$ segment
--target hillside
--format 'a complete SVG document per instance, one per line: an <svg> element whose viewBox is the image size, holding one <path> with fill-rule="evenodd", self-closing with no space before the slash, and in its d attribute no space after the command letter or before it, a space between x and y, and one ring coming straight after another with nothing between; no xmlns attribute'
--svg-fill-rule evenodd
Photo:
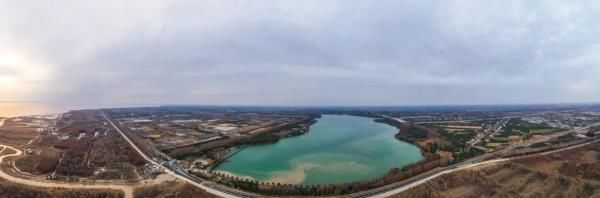
<svg viewBox="0 0 600 198"><path fill-rule="evenodd" d="M597 170L600 163L600 146L597 144L550 155L486 166L457 172L442 176L396 195L395 197L508 197L600 197L600 177Z"/></svg>

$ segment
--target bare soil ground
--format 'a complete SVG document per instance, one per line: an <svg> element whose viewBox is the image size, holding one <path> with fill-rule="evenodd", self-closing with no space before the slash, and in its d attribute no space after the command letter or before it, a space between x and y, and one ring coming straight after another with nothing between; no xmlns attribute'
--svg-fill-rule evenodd
<svg viewBox="0 0 600 198"><path fill-rule="evenodd" d="M10 149L4 149L1 153L0 151L0 156L12 154L16 153L14 150Z"/></svg>
<svg viewBox="0 0 600 198"><path fill-rule="evenodd" d="M596 144L580 148L566 151L551 155L532 158L461 171L442 176L396 195L395 197L600 197L600 152L600 145Z"/></svg>
<svg viewBox="0 0 600 198"><path fill-rule="evenodd" d="M516 161L516 162L547 173L552 173L556 172L560 174L579 178L583 178L598 181L600 182L600 144L594 144L585 147L561 152L550 155L536 157L534 158L529 158Z"/></svg>
<svg viewBox="0 0 600 198"><path fill-rule="evenodd" d="M0 143L13 146L26 144L33 138L37 135L36 127L31 126L22 123L28 122L30 120L27 118L11 118L5 120L4 123L0 129Z"/></svg>
<svg viewBox="0 0 600 198"><path fill-rule="evenodd" d="M54 170L58 162L58 160L62 153L58 150L49 148L46 149L32 150L32 153L20 158L15 161L16 166L22 171L33 174L45 174L49 173Z"/></svg>
<svg viewBox="0 0 600 198"><path fill-rule="evenodd" d="M146 163L123 139L106 121L98 110L82 110L65 113L56 120L34 120L40 118L32 117L8 118L0 129L0 142L9 145L21 145L26 152L25 156L16 160L15 165L19 170L33 175L42 176L54 172L59 178L66 177L82 177L96 179L110 179L131 180L141 178L136 171ZM40 128L41 125L35 125L35 123L45 123L47 127L51 123L56 123L55 128Z"/></svg>
<svg viewBox="0 0 600 198"><path fill-rule="evenodd" d="M159 184L152 185L136 188L134 192L134 197L139 198L199 198L197 197L206 198L218 198L217 196L210 194L205 191L201 189L183 182L171 181L167 181Z"/></svg>
<svg viewBox="0 0 600 198"><path fill-rule="evenodd" d="M56 188L46 188L32 187L14 183L1 179L0 180L0 197L23 198L29 198L33 197L38 198L80 198L84 197L105 198L119 198L124 197L123 192L110 190L87 190L77 189L79 190Z"/></svg>

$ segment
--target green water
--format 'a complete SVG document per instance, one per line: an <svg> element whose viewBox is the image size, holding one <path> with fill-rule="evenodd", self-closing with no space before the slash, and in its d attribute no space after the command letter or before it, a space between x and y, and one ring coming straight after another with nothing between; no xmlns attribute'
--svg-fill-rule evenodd
<svg viewBox="0 0 600 198"><path fill-rule="evenodd" d="M393 137L397 129L389 125L375 122L370 118L341 115L323 115L310 129L309 133L300 136L283 139L276 143L272 144L251 146L239 152L217 167L216 171L224 171L240 177L250 177L256 180L294 184L327 184L348 182L372 178L383 175L394 167L401 167L421 160L422 156L419 149L411 144L399 141Z"/></svg>

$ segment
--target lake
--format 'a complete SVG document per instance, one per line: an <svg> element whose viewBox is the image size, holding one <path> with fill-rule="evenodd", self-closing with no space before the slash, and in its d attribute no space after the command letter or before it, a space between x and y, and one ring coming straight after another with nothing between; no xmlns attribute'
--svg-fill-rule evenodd
<svg viewBox="0 0 600 198"><path fill-rule="evenodd" d="M343 115L323 115L310 129L307 134L283 139L274 144L256 145L250 146L234 155L225 162L219 165L215 170L241 177L251 178L260 181L310 185L315 184L326 184L350 182L372 178L384 175L392 168L405 166L423 159L419 148L414 145L394 139L394 135L399 130L394 127L381 123L377 123L371 118Z"/></svg>

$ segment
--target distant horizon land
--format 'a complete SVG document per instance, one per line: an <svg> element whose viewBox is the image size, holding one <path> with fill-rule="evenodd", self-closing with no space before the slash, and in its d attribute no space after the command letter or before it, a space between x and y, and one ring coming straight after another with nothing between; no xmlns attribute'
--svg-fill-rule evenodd
<svg viewBox="0 0 600 198"><path fill-rule="evenodd" d="M167 108L171 107L175 108L180 107L220 108L274 108L283 109L287 108L308 109L392 109L396 110L407 109L418 109L422 108L426 109L447 108L494 108L527 107L570 107L593 106L600 105L600 102L558 103L539 103L487 104L440 104L406 105L240 105L233 104L229 105L193 104L132 104L116 103L110 104L106 103L90 104L59 104L50 102L34 101L17 102L15 101L0 101L0 117L12 117L63 113L74 110L97 109L139 108Z"/></svg>
<svg viewBox="0 0 600 198"><path fill-rule="evenodd" d="M141 107L294 107L301 108L344 107L367 108L372 107L376 108L383 107L460 107L464 106L466 107L489 106L551 106L574 105L600 105L600 102L550 102L528 103L459 103L455 104L451 103L443 104L385 104L379 105L367 104L363 105L359 104L348 104L334 105L330 104L318 105L305 105L301 104L295 105L281 105L259 104L213 104L191 103L106 103L84 104L69 104L56 102L40 101L0 101L0 104L39 104L59 106L70 106L74 107L79 106L88 106L90 107L97 106L97 108L125 108L132 107L130 108Z"/></svg>

